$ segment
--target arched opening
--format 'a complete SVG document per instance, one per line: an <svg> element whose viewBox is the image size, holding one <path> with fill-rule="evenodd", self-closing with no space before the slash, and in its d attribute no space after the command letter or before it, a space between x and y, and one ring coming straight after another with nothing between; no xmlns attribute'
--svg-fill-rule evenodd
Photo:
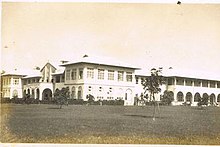
<svg viewBox="0 0 220 147"><path fill-rule="evenodd" d="M207 106L208 102L209 97L207 93L204 93L202 97L202 102L205 106L206 104Z"/></svg>
<svg viewBox="0 0 220 147"><path fill-rule="evenodd" d="M18 92L19 91L15 90L13 92L13 98L18 98Z"/></svg>
<svg viewBox="0 0 220 147"><path fill-rule="evenodd" d="M34 89L32 89L31 96L31 98L35 98L35 93Z"/></svg>
<svg viewBox="0 0 220 147"><path fill-rule="evenodd" d="M218 94L217 101L218 102L220 102L220 94Z"/></svg>
<svg viewBox="0 0 220 147"><path fill-rule="evenodd" d="M199 101L201 98L200 94L198 93L197 92L194 96L194 102L199 102Z"/></svg>
<svg viewBox="0 0 220 147"><path fill-rule="evenodd" d="M26 88L23 92L23 97L26 96Z"/></svg>
<svg viewBox="0 0 220 147"><path fill-rule="evenodd" d="M74 86L73 86L71 91L71 95L72 99L76 99L76 90Z"/></svg>
<svg viewBox="0 0 220 147"><path fill-rule="evenodd" d="M168 91L168 97L172 99L173 102L174 99L174 93L172 91Z"/></svg>
<svg viewBox="0 0 220 147"><path fill-rule="evenodd" d="M40 90L38 89L36 89L36 99L39 99L40 95Z"/></svg>
<svg viewBox="0 0 220 147"><path fill-rule="evenodd" d="M192 101L192 93L188 92L187 94L186 92L186 101L187 103L191 103Z"/></svg>
<svg viewBox="0 0 220 147"><path fill-rule="evenodd" d="M47 88L43 90L42 96L42 100L45 100L50 101L52 98L52 91L48 88Z"/></svg>
<svg viewBox="0 0 220 147"><path fill-rule="evenodd" d="M180 102L184 101L183 97L184 97L183 93L181 91L177 93L177 101Z"/></svg>
<svg viewBox="0 0 220 147"><path fill-rule="evenodd" d="M30 95L30 89L28 89L27 92L28 95Z"/></svg>
<svg viewBox="0 0 220 147"><path fill-rule="evenodd" d="M83 91L81 86L78 87L77 97L78 99L82 99L82 97Z"/></svg>
<svg viewBox="0 0 220 147"><path fill-rule="evenodd" d="M216 102L215 98L216 100L215 94L212 93L210 96L210 104L212 105Z"/></svg>
<svg viewBox="0 0 220 147"><path fill-rule="evenodd" d="M131 89L127 89L125 95L125 100L130 101L132 101L132 90Z"/></svg>

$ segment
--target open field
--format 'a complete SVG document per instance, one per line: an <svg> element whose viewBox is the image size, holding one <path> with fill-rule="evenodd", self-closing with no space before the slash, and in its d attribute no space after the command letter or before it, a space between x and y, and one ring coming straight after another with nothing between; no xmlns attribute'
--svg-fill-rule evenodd
<svg viewBox="0 0 220 147"><path fill-rule="evenodd" d="M161 106L159 111L157 109L157 116L155 121L152 120L153 107L149 106L142 107L132 106L80 106L74 105L64 106L63 109L58 109L58 106L54 105L36 105L2 104L1 107L1 142L16 142L47 143L100 143L145 144L208 144L210 145L215 144L220 145L220 108L214 107L209 107L203 108L183 106Z"/></svg>

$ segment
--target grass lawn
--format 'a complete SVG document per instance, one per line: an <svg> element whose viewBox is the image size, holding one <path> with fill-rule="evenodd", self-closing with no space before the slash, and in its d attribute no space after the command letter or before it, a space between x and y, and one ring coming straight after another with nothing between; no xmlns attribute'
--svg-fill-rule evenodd
<svg viewBox="0 0 220 147"><path fill-rule="evenodd" d="M160 106L160 110L157 110L157 116L154 122L152 118L153 107L149 106L142 107L132 106L82 106L74 105L64 106L63 109L58 109L60 106L43 104L39 105L1 104L1 142L7 142L48 143L82 143L105 144L109 143L132 144L177 144L220 145L220 107L209 107L203 108L183 106Z"/></svg>

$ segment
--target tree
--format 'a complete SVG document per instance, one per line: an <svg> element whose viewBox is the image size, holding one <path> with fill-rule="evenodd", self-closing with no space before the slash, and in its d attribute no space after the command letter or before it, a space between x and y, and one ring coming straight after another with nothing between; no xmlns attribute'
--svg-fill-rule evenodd
<svg viewBox="0 0 220 147"><path fill-rule="evenodd" d="M89 105L93 104L95 99L93 95L90 94L85 97L88 99L88 104L91 104Z"/></svg>
<svg viewBox="0 0 220 147"><path fill-rule="evenodd" d="M165 90L163 95L162 96L162 100L161 98L162 103L166 105L170 105L173 100L174 100L172 92L166 90L166 92Z"/></svg>
<svg viewBox="0 0 220 147"><path fill-rule="evenodd" d="M153 103L154 107L153 116L153 120L155 120L156 104L155 98L155 94L159 94L157 93L161 92L161 88L160 87L164 82L163 76L161 75L162 73L162 68L157 69L153 68L152 70L151 68L151 76L148 77L144 80L142 85L144 86L144 91L145 89L144 94L146 95L150 94L150 99Z"/></svg>
<svg viewBox="0 0 220 147"><path fill-rule="evenodd" d="M60 89L62 90L57 89L55 90L54 95L55 99L60 106L60 110L62 107L62 105L67 104L68 106L68 98L70 97L69 88L70 87L66 87L64 88Z"/></svg>
<svg viewBox="0 0 220 147"><path fill-rule="evenodd" d="M207 107L208 103L208 97L199 97L198 102L197 106L198 104L198 106L202 106L206 105Z"/></svg>

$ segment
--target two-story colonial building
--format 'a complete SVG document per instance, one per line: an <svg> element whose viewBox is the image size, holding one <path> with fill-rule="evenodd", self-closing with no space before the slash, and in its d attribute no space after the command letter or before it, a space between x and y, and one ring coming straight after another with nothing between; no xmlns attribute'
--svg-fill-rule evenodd
<svg viewBox="0 0 220 147"><path fill-rule="evenodd" d="M184 103L188 104L192 106L197 106L197 104L199 100L199 98L207 98L208 100L209 105L219 105L220 103L220 77L217 76L203 71L199 73L200 72L189 71L177 70L171 69L173 70L165 71L163 74L165 80L165 84L162 85L161 88L162 89L160 93L156 95L156 100L160 102L161 95L165 92L163 91L167 91L173 96L173 100L172 105L183 105ZM142 84L145 78L146 78L151 75L149 73L145 74L139 74L142 72L140 72L136 74L136 95L140 95L144 92Z"/></svg>
<svg viewBox="0 0 220 147"><path fill-rule="evenodd" d="M128 65L110 60L105 58L103 59L86 56L77 61L71 62L61 65L65 67L65 80L64 85L69 87L71 91L71 97L75 99L82 99L86 100L87 95L91 95L94 96L95 100L108 100L121 99L125 100L125 105L133 105L134 101L135 87L135 76L134 71L139 68ZM58 76L58 81L60 78Z"/></svg>

